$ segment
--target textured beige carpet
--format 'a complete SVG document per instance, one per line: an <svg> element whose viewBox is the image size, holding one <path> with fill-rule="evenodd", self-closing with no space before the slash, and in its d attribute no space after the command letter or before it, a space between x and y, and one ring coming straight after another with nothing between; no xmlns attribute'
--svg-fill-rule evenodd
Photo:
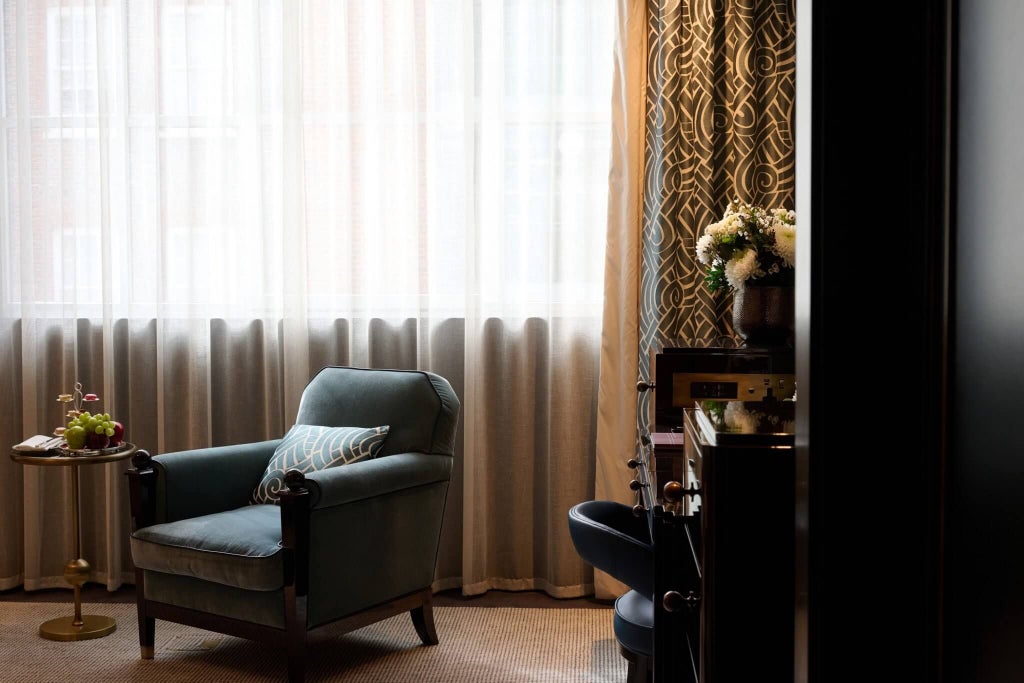
<svg viewBox="0 0 1024 683"><path fill-rule="evenodd" d="M625 680L626 664L618 653L611 627L612 610L434 607L439 646L422 647L408 615L401 615L348 634L337 634L328 627L310 634L306 681L331 681L389 683L620 683ZM68 603L20 603L0 602L0 681L7 683L70 683L82 681L182 682L225 683L287 680L284 650L163 621L157 621L155 660L141 661L138 654L135 608L133 604L93 604L84 606L84 613L114 616L119 626L112 635L96 640L64 643L40 639L37 626L44 620L70 614Z"/></svg>

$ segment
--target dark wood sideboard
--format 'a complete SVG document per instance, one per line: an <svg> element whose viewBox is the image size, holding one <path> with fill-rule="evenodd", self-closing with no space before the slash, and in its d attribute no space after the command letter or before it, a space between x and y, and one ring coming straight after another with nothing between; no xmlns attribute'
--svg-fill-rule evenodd
<svg viewBox="0 0 1024 683"><path fill-rule="evenodd" d="M758 401L696 401L682 412L682 431L651 432L636 463L639 502L637 514L648 514L655 551L654 584L654 682L733 683L737 681L789 681L793 679L795 559L794 534L795 496L794 401L773 399Z"/></svg>

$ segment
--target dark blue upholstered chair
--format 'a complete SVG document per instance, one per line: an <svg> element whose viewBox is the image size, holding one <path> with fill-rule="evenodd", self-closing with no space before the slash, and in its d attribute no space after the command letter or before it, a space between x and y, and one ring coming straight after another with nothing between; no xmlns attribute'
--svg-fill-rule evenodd
<svg viewBox="0 0 1024 683"><path fill-rule="evenodd" d="M327 367L318 373L303 392L295 424L363 427L390 426L378 457L307 474L289 470L278 506L247 504L280 440L151 456L140 451L129 474L134 528L131 543L136 576L140 644L143 658L153 658L155 619L164 619L286 647L290 681L303 681L306 631L330 623L340 631L352 630L405 611L411 612L413 624L424 645L438 643L431 611L431 589L450 474L460 402L446 379L426 372Z"/></svg>
<svg viewBox="0 0 1024 683"><path fill-rule="evenodd" d="M650 659L653 648L653 554L647 517L636 517L630 507L611 501L588 501L576 505L569 512L570 534L577 552L585 562L609 574L632 589L616 600L613 621L614 631L622 653L629 663L627 683L643 683L651 679Z"/></svg>

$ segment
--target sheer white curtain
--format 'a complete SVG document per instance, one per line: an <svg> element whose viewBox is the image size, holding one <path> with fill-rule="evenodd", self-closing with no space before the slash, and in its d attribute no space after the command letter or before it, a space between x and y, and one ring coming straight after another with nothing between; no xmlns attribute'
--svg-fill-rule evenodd
<svg viewBox="0 0 1024 683"><path fill-rule="evenodd" d="M438 568L439 586L541 588L558 595L582 594L592 581L568 542L564 511L593 494L595 415L607 207L614 0L381 0L321 1L139 0L5 0L3 6L0 252L0 389L11 401L0 414L0 440L12 443L61 423L56 395L77 380L102 397L104 409L126 422L129 439L154 452L275 438L289 428L303 385L324 364L426 368L450 378L463 401L462 438ZM56 586L71 549L66 473L19 466L3 458L0 467L9 494L0 498L0 588ZM128 578L126 489L119 464L83 471L84 554L111 588Z"/></svg>

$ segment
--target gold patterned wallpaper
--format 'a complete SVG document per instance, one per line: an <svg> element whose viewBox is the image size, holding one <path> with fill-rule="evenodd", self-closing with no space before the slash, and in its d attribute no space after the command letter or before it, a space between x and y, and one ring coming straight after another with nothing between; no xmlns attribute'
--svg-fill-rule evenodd
<svg viewBox="0 0 1024 683"><path fill-rule="evenodd" d="M703 272L695 257L694 244L706 225L720 218L730 197L770 206L794 206L795 37L795 0L648 0L648 69L645 176L640 307L640 377L649 377L650 350L658 343L677 342L695 346L730 344L733 339L730 316L732 297L723 291L713 295L703 286ZM641 405L637 415L648 415L647 406Z"/></svg>

